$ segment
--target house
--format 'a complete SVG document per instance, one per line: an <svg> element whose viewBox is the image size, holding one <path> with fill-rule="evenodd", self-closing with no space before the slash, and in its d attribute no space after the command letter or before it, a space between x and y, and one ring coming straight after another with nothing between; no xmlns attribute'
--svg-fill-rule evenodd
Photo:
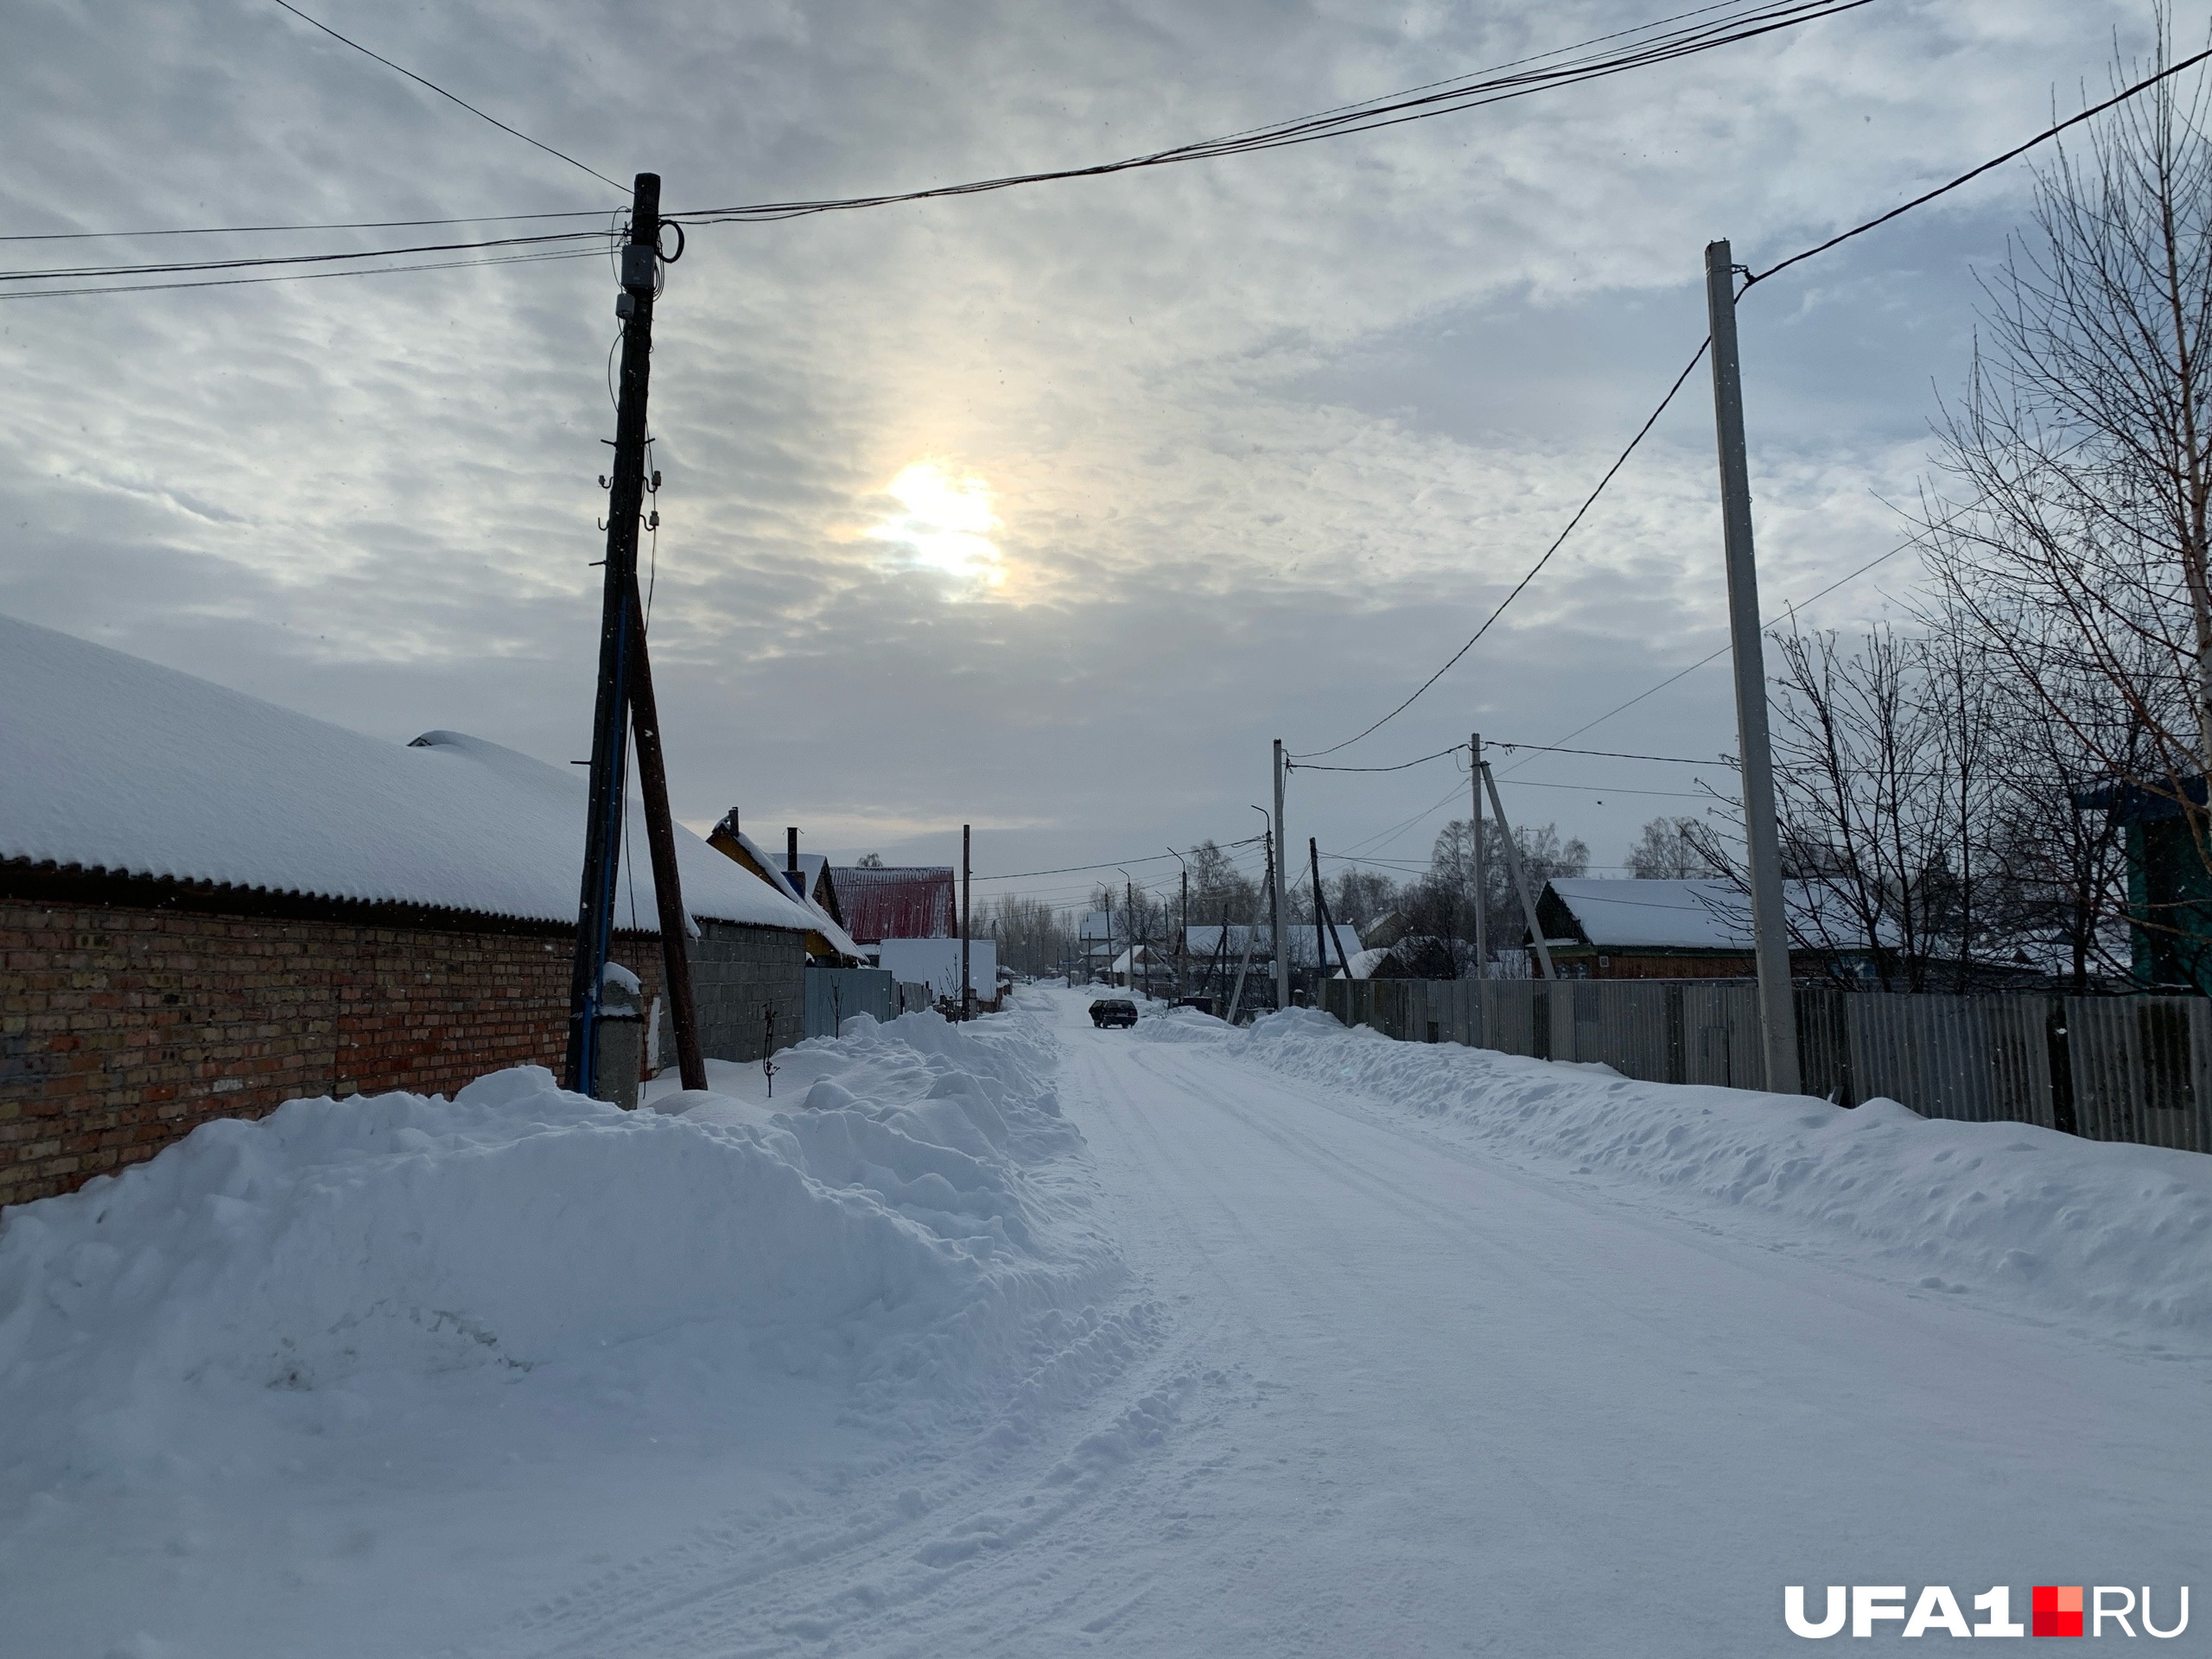
<svg viewBox="0 0 2212 1659"><path fill-rule="evenodd" d="M2102 785L2075 797L2076 806L2105 811L2125 832L2133 977L2139 987L2188 987L2212 995L2212 873L2198 840L2203 821L2200 815L2194 825L2183 801L2200 813L2206 802L2205 779L2193 777L2151 785L2121 782Z"/></svg>
<svg viewBox="0 0 2212 1659"><path fill-rule="evenodd" d="M1755 949L1748 897L1732 882L1722 879L1681 880L1557 878L1547 883L1536 900L1537 913L1556 972L1562 978L1749 978L1755 974ZM1851 936L1837 915L1838 901L1827 890L1811 882L1785 882L1784 900L1791 930L1793 972L1815 976L1860 976L1860 964L1853 952L1808 949L1805 940Z"/></svg>
<svg viewBox="0 0 2212 1659"><path fill-rule="evenodd" d="M1077 931L1078 951L1085 981L1096 982L1107 977L1114 962L1120 930L1116 928L1112 911L1101 909L1087 912L1079 921Z"/></svg>
<svg viewBox="0 0 2212 1659"><path fill-rule="evenodd" d="M957 937L914 939L887 938L877 945L880 967L890 971L897 983L921 982L926 984L934 1001L958 1004L962 992L962 942ZM969 982L978 1007L994 1011L1000 1006L996 942L987 938L968 941Z"/></svg>
<svg viewBox="0 0 2212 1659"><path fill-rule="evenodd" d="M1267 925L1229 924L1224 956L1232 965L1241 958L1249 936L1254 963L1273 962L1272 929ZM1310 969L1316 959L1319 944L1316 926L1312 922L1293 923L1286 933L1289 956L1294 969ZM1194 925L1185 930L1185 951L1192 962L1211 960L1223 946L1224 928L1220 925ZM1347 959L1359 956L1363 948L1360 929L1352 923L1334 923L1325 967L1331 972L1339 971L1338 948Z"/></svg>
<svg viewBox="0 0 2212 1659"><path fill-rule="evenodd" d="M866 953L825 906L814 898L810 889L835 893L829 882L826 860L814 856L812 874L820 880L809 881L808 856L796 852L796 830L791 831L784 865L778 867L766 852L739 828L739 812L734 807L719 821L708 837L708 844L734 861L758 879L791 893L814 925L805 936L810 958L823 966L855 966L864 961Z"/></svg>
<svg viewBox="0 0 2212 1659"><path fill-rule="evenodd" d="M958 931L955 873L950 867L843 866L828 871L841 899L842 923L851 938L866 946L892 938L943 938L955 936Z"/></svg>
<svg viewBox="0 0 2212 1659"><path fill-rule="evenodd" d="M486 1071L528 1063L558 1068L565 1050L588 791L584 775L459 733L429 732L408 745L375 739L67 635L0 617L0 1204L48 1195L144 1158L212 1116L256 1116L295 1096L388 1090L451 1091ZM770 1012L781 1045L801 1033L805 936L819 924L787 891L759 880L678 827L676 832L704 1050L710 1057L759 1058ZM657 904L641 833L638 861L618 868L615 958L638 976L649 1007L661 985Z"/></svg>

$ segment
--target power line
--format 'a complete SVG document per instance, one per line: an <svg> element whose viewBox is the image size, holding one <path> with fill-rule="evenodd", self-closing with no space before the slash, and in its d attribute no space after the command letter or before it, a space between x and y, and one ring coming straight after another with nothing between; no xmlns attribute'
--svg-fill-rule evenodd
<svg viewBox="0 0 2212 1659"><path fill-rule="evenodd" d="M1932 201L2040 145L2068 130L2121 104L2184 70L2212 58L2212 49L2201 52L2140 81L2109 99L2049 128L2031 138L1961 175L1948 181L1884 213L1747 277L1745 289Z"/></svg>
<svg viewBox="0 0 2212 1659"><path fill-rule="evenodd" d="M378 249L118 265L57 267L42 270L0 271L0 283L15 283L124 276L191 274L209 271L322 264L438 253L468 252L588 241L596 245L608 238L605 229L542 232L474 241L422 244Z"/></svg>
<svg viewBox="0 0 2212 1659"><path fill-rule="evenodd" d="M521 213L493 213L451 217L393 220L245 225L240 226L0 234L0 244L101 239L130 239L191 236L399 228L426 228L455 225L524 222L568 219L605 219L609 209L592 209Z"/></svg>
<svg viewBox="0 0 2212 1659"><path fill-rule="evenodd" d="M1361 741L1406 710L1471 651L1554 556L1663 414L1705 355L1710 343L1709 339L1700 344L1674 383L1562 531L1467 641L1449 659L1395 708L1356 735L1311 754L1329 755Z"/></svg>
<svg viewBox="0 0 2212 1659"><path fill-rule="evenodd" d="M1491 740L1487 746L1513 752L1560 753L1591 757L1698 766L1720 764L1733 767L1741 764L1735 757L1723 754L1703 759L1563 747L1557 745L1538 745Z"/></svg>
<svg viewBox="0 0 2212 1659"><path fill-rule="evenodd" d="M759 203L686 211L682 217L696 223L761 222L990 193L1030 185L1108 176L1126 172L1276 149L1451 114L1558 87L1578 85L1695 54L1855 10L1872 0L1760 0L1732 16L1674 29L1669 26L1715 10L1709 6L1583 43L1587 46L1640 33L1651 37L1630 48L1510 74L1507 66L1255 129L1103 163L1017 174L906 192L862 196ZM1570 46L1543 56L1555 57L1583 48Z"/></svg>
<svg viewBox="0 0 2212 1659"><path fill-rule="evenodd" d="M2064 131L2136 96L2190 67L2212 59L2209 48L2140 81L2113 97L2042 131L2028 140L1886 213L1748 276L1740 295L1756 284L1929 203L2048 141ZM1467 642L1396 708L1355 736L1311 754L1325 755L1357 742L1405 710L1465 655L1548 562L1672 400L1711 344L1705 340L1661 403L1562 532ZM1682 671L1685 675L1726 653L1723 650Z"/></svg>
<svg viewBox="0 0 2212 1659"><path fill-rule="evenodd" d="M296 272L255 276L237 276L169 283L139 283L73 288L25 289L0 293L0 303L112 293L201 289L456 269L599 257L599 250L593 249L407 264L395 265Z"/></svg>
<svg viewBox="0 0 2212 1659"><path fill-rule="evenodd" d="M1579 736L1728 654L1731 646L1725 645L1562 736L1560 744ZM1783 607L1785 613L1815 602L1919 543L1916 537L1894 547L1802 600L1794 601Z"/></svg>
<svg viewBox="0 0 2212 1659"><path fill-rule="evenodd" d="M289 3L289 0L272 0L277 6L325 34L475 115L500 130L583 171L627 195L627 188L583 162L518 130L420 75L353 40Z"/></svg>
<svg viewBox="0 0 2212 1659"><path fill-rule="evenodd" d="M1035 871L989 875L974 874L970 879L976 881L1014 880L1066 874L1078 874L1106 869L1117 869L1123 866L1160 861L1189 855L1168 852L1109 861L1098 863ZM1259 837L1247 837L1241 840L1217 844L1223 850L1258 844Z"/></svg>
<svg viewBox="0 0 2212 1659"><path fill-rule="evenodd" d="M1406 770L1466 751L1469 746L1461 744L1414 760L1392 766L1322 766L1286 760L1286 770L1332 772L1389 772Z"/></svg>
<svg viewBox="0 0 2212 1659"><path fill-rule="evenodd" d="M1102 165L1014 175L908 193L760 204L685 213L695 223L760 221L918 201L1237 154L1249 148L1270 148L1294 133L1300 142L1395 124L1373 118L1437 99L1446 105L1424 111L1424 116L1452 113L1497 99L1475 94L1518 85L1514 96L1703 51L1853 8L1869 0L1759 0L1745 10L1745 0L1720 1L1463 76L1454 77L1306 116ZM397 228L597 217L603 209L535 213L483 214L460 218L323 223L294 223L0 235L0 243ZM287 3L276 0L297 17L493 124L620 190L619 182L515 129ZM1505 78L1503 73L1637 35L1654 35L1634 58L1592 59L1564 65L1535 77ZM1654 32L1732 8L1739 15L1663 36Z"/></svg>

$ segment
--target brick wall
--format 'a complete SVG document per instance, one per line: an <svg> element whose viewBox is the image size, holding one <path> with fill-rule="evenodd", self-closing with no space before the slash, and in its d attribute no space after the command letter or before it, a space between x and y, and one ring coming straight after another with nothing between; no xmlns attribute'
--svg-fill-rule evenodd
<svg viewBox="0 0 2212 1659"><path fill-rule="evenodd" d="M572 934L514 923L474 926L414 913L396 923L368 906L355 914L250 914L156 883L55 882L78 893L54 901L0 892L0 1205L48 1196L150 1155L213 1116L257 1117L294 1097L392 1090L450 1094L483 1072L528 1063L560 1071L566 1043ZM758 1060L761 1003L776 1003L779 1048L801 1039L804 948L796 932L709 923L694 949L705 1052L720 1058ZM648 1007L661 988L659 942L652 935L618 934L613 955L639 975ZM153 891L162 894L138 904L92 901L81 890ZM314 912L313 901L287 900L291 912Z"/></svg>

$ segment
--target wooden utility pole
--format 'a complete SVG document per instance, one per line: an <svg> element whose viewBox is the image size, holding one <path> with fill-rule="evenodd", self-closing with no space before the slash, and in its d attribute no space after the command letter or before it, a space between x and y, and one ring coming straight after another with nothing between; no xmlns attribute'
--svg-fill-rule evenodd
<svg viewBox="0 0 2212 1659"><path fill-rule="evenodd" d="M1274 824L1272 846L1282 855L1273 861L1274 880L1270 894L1273 912L1271 929L1278 1010L1291 1007L1289 958L1285 932L1287 908L1287 846L1284 830L1285 776L1283 743L1278 737L1273 744Z"/></svg>
<svg viewBox="0 0 2212 1659"><path fill-rule="evenodd" d="M1318 864L1318 838L1309 838L1309 851L1312 860L1312 876L1315 895L1318 941L1320 946L1317 958L1316 995L1318 1000L1319 982L1325 977L1329 947L1332 943L1338 961L1348 984L1351 978L1349 963L1333 918L1330 916L1324 900L1320 874Z"/></svg>
<svg viewBox="0 0 2212 1659"><path fill-rule="evenodd" d="M694 985L688 959L689 916L683 901L654 687L647 651L642 607L639 605L633 564L629 581L633 645L630 696L662 945L664 988L677 1049L680 1078L685 1090L705 1090L708 1086L696 1019Z"/></svg>
<svg viewBox="0 0 2212 1659"><path fill-rule="evenodd" d="M971 902L971 825L963 824L961 948L962 1000L961 1018L964 1022L973 1018L974 1001L970 967L970 945L972 918Z"/></svg>
<svg viewBox="0 0 2212 1659"><path fill-rule="evenodd" d="M1179 1000L1186 994L1186 980L1185 963L1189 924L1189 890L1187 864L1181 868L1180 925L1177 943L1175 979L1175 994Z"/></svg>
<svg viewBox="0 0 2212 1659"><path fill-rule="evenodd" d="M1773 781L1741 391L1733 263L1729 242L1719 239L1706 249L1706 270L1741 776L1766 1087L1778 1093L1799 1093L1801 1080Z"/></svg>
<svg viewBox="0 0 2212 1659"><path fill-rule="evenodd" d="M1488 948L1486 908L1486 875L1484 849L1483 768L1482 741L1479 733L1471 734L1471 791L1472 798L1471 822L1471 874L1474 890L1474 946L1477 979L1487 978Z"/></svg>
<svg viewBox="0 0 2212 1659"><path fill-rule="evenodd" d="M1534 949L1541 963L1541 977L1548 981L1556 977L1516 840L1504 812L1491 770L1486 762L1480 765L1480 774L1501 831L1501 840L1510 871L1518 893Z"/></svg>
<svg viewBox="0 0 2212 1659"><path fill-rule="evenodd" d="M683 906L658 720L636 579L637 543L644 505L652 317L659 264L659 176L636 175L628 243L623 249L617 313L623 320L614 462L610 477L600 652L586 838L563 1082L571 1090L590 1091L596 1084L598 1010L612 938L626 785L626 741L634 717L663 945L664 985L685 1088L704 1089L706 1081L698 1041L687 950L688 917Z"/></svg>

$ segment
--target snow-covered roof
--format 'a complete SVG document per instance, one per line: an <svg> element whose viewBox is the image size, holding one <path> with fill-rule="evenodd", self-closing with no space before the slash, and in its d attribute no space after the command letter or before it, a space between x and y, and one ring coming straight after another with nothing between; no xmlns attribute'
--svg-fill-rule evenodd
<svg viewBox="0 0 2212 1659"><path fill-rule="evenodd" d="M1747 901L1729 881L1715 879L1676 880L1554 878L1547 887L1563 904L1588 941L1597 948L1751 951L1753 945Z"/></svg>
<svg viewBox="0 0 2212 1659"><path fill-rule="evenodd" d="M1228 927L1227 955L1233 959L1242 956L1249 932L1252 937L1255 958L1272 957L1272 930L1268 925L1230 924ZM1309 921L1292 924L1286 935L1292 963L1298 964L1312 964L1318 944L1315 925ZM1210 957L1214 953L1224 930L1219 925L1193 925L1185 930L1185 950L1191 957ZM1335 939L1348 959L1359 954L1363 947L1357 926L1351 923L1332 923ZM1332 945L1329 953L1329 966L1337 966L1337 949Z"/></svg>
<svg viewBox="0 0 2212 1659"><path fill-rule="evenodd" d="M733 832L728 818L716 827L716 835L731 835L752 861L761 878L781 892L788 893L808 914L810 927L836 952L857 959L863 956L861 948L817 900L792 891L785 871L786 865L771 861L769 854L741 830ZM811 893L811 883L805 867L810 855L801 854L800 883ZM815 856L818 870L823 861L818 855Z"/></svg>
<svg viewBox="0 0 2212 1659"><path fill-rule="evenodd" d="M1592 946L1603 950L1700 950L1748 954L1755 949L1748 898L1732 882L1719 879L1675 880L1558 878L1547 884ZM1784 904L1795 940L1801 943L1832 936L1845 942L1856 933L1836 895L1817 883L1784 882Z"/></svg>
<svg viewBox="0 0 2212 1659"><path fill-rule="evenodd" d="M441 730L405 745L378 740L62 633L0 615L0 860L358 901L393 903L527 920L574 924L582 868L588 784L582 769L552 766L483 740ZM816 925L793 899L752 876L677 825L677 859L687 907L696 917L798 931ZM658 914L639 801L632 799L636 866L619 872L617 926L656 933Z"/></svg>

